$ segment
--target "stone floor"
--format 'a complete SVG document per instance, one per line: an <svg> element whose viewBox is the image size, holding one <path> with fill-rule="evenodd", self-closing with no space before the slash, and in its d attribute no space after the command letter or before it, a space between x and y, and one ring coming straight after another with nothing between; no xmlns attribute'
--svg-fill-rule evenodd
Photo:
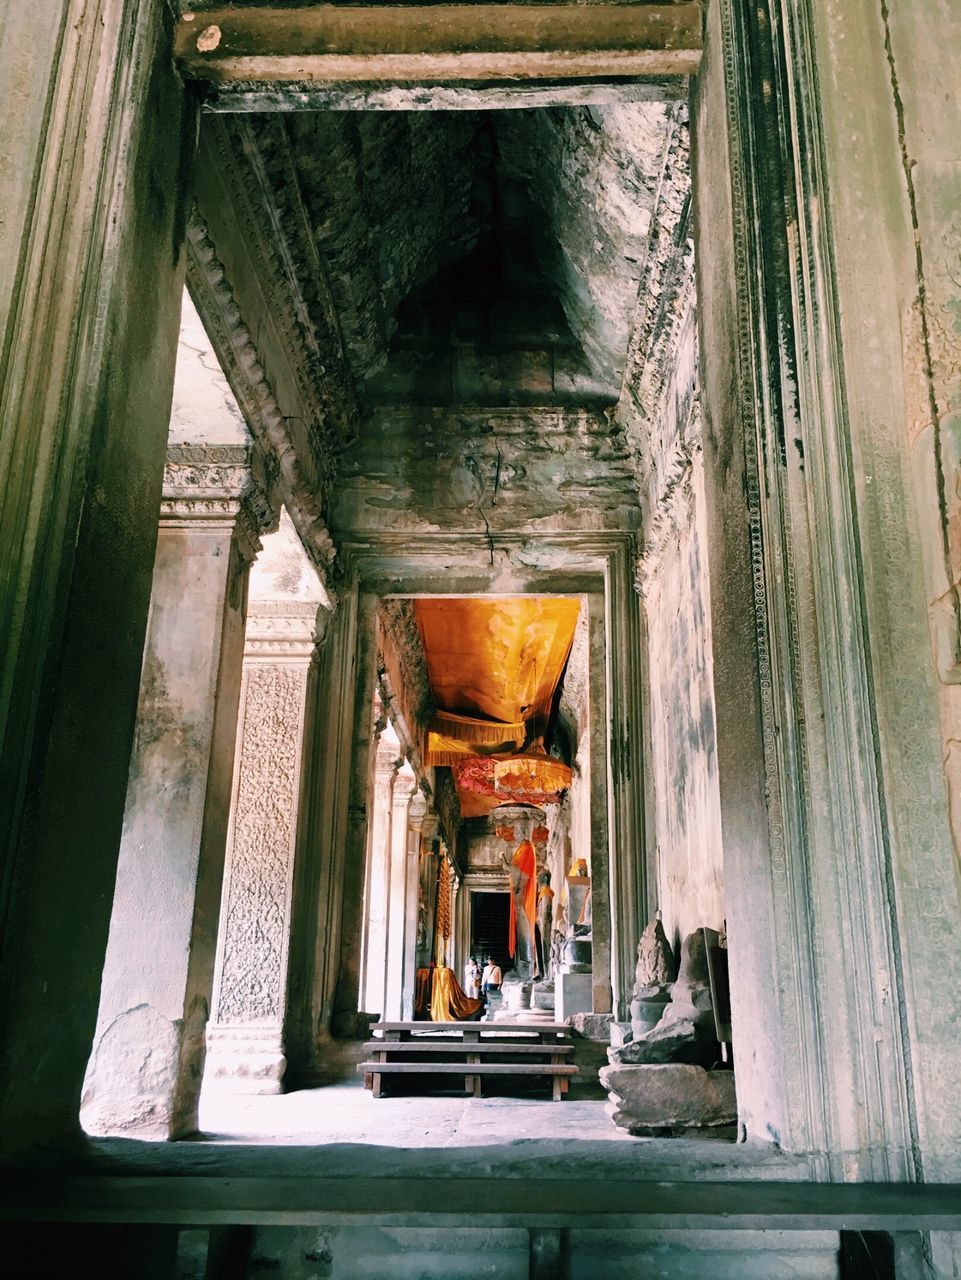
<svg viewBox="0 0 961 1280"><path fill-rule="evenodd" d="M535 1096L508 1096L469 1098L451 1093L376 1098L359 1084L341 1083L318 1089L305 1090L280 1096L244 1098L205 1095L201 1113L203 1141L258 1143L371 1143L398 1148L451 1147L551 1140L620 1144L637 1142L611 1123L606 1101L569 1099L557 1104Z"/></svg>

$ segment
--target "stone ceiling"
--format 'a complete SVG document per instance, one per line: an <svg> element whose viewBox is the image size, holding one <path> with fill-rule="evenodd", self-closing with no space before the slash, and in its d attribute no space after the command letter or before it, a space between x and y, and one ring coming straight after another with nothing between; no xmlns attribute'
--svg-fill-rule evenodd
<svg viewBox="0 0 961 1280"><path fill-rule="evenodd" d="M301 194L339 322L347 361L362 401L412 400L416 403L572 403L589 398L615 400L620 390L662 164L675 106L663 103L634 103L527 110L412 112L321 112L292 114L285 122Z"/></svg>
<svg viewBox="0 0 961 1280"><path fill-rule="evenodd" d="M318 569L336 592L335 548L346 539L455 531L481 539L492 560L499 535L620 530L630 537L638 529L652 428L669 396L691 271L686 104L646 100L482 110L358 110L206 115L203 124L188 269L191 291L256 444L277 460L280 495Z"/></svg>

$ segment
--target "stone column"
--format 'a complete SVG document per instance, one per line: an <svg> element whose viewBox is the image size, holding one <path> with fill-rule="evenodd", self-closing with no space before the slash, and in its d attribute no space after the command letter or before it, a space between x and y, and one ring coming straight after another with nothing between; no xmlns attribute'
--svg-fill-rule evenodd
<svg viewBox="0 0 961 1280"><path fill-rule="evenodd" d="M243 647L248 569L259 548L259 532L273 519L262 490L251 478L247 445L170 447L168 454L136 730L96 1036L84 1088L81 1119L89 1132L172 1138L194 1129L213 976L214 945L224 857Z"/></svg>
<svg viewBox="0 0 961 1280"><path fill-rule="evenodd" d="M136 712L183 282L183 231L191 182L195 120L192 103L172 65L168 7L160 0L94 6L46 0L42 5L5 5L0 46L0 80L15 101L16 127L5 131L0 183L0 329L13 336L0 363L0 421L13 424L0 445L0 657L0 901L5 935L0 976L0 1141L7 1153L77 1132L79 1097L95 1025Z"/></svg>
<svg viewBox="0 0 961 1280"><path fill-rule="evenodd" d="M389 725L379 735L375 754L370 805L362 929L360 989L362 1010L380 1017L386 1016L385 997L388 916L388 901L390 890L394 785L400 764L399 745Z"/></svg>
<svg viewBox="0 0 961 1280"><path fill-rule="evenodd" d="M405 764L397 773L393 788L392 805L389 892L385 964L385 1017L395 1021L402 1017L403 997L408 959L408 917L412 915L416 921L416 899L409 899L409 867L411 860L412 832L409 824L413 808L419 794L415 775L409 764ZM416 863L416 851L412 859Z"/></svg>
<svg viewBox="0 0 961 1280"><path fill-rule="evenodd" d="M471 892L462 878L457 876L457 908L454 912L454 929L452 958L449 963L457 974L457 980L463 987L463 975L470 951Z"/></svg>
<svg viewBox="0 0 961 1280"><path fill-rule="evenodd" d="M410 1021L413 1017L416 969L418 961L418 938L421 890L421 877L422 849L433 833L436 817L428 812L427 803L422 793L417 792L412 800L408 816L408 853L406 889L408 906L404 942L402 1005L402 1018Z"/></svg>
<svg viewBox="0 0 961 1280"><path fill-rule="evenodd" d="M233 1092L262 1094L280 1092L286 1063L284 1040L293 876L297 845L308 685L314 656L317 602L273 601L252 604L247 628L236 759L219 934L213 1012L208 1038L207 1084Z"/></svg>
<svg viewBox="0 0 961 1280"><path fill-rule="evenodd" d="M452 871L451 882L451 930L445 951L446 964L457 973L459 964L457 940L458 936L458 925L460 909L460 894L461 880L456 871Z"/></svg>

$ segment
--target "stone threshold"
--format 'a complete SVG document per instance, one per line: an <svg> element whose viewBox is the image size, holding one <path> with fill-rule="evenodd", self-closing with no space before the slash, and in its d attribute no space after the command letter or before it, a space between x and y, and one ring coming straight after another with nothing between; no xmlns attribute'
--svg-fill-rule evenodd
<svg viewBox="0 0 961 1280"><path fill-rule="evenodd" d="M958 1230L961 1226L961 1187L954 1185L834 1184L723 1181L684 1182L570 1177L560 1172L551 1177L504 1178L497 1177L295 1176L220 1176L213 1174L143 1176L121 1175L5 1177L0 1182L0 1220L23 1222L86 1222L195 1225L236 1224L301 1226L506 1227L561 1227L662 1230Z"/></svg>

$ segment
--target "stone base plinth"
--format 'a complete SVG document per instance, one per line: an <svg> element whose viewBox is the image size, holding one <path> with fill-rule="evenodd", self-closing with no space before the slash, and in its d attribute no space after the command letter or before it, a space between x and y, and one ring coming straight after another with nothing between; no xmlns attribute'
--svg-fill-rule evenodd
<svg viewBox="0 0 961 1280"><path fill-rule="evenodd" d="M243 1095L268 1095L282 1092L286 1061L282 1048L279 1028L261 1029L238 1027L216 1027L208 1029L206 1061L204 1075L204 1088L220 1092Z"/></svg>
<svg viewBox="0 0 961 1280"><path fill-rule="evenodd" d="M505 1006L512 1012L519 1012L531 1008L532 983L528 981L515 981L507 980L503 985L501 993L504 999Z"/></svg>
<svg viewBox="0 0 961 1280"><path fill-rule="evenodd" d="M555 984L555 1008L558 1021L564 1022L574 1013L590 1013L593 1007L592 973L560 973Z"/></svg>
<svg viewBox="0 0 961 1280"><path fill-rule="evenodd" d="M531 1000L531 1008L553 1013L555 1009L555 991L553 982L534 985Z"/></svg>
<svg viewBox="0 0 961 1280"><path fill-rule="evenodd" d="M613 1104L611 1113L615 1124L636 1136L662 1136L735 1126L737 1114L734 1074L727 1071L707 1071L697 1066L678 1064L657 1065L613 1065L602 1068L599 1077Z"/></svg>

